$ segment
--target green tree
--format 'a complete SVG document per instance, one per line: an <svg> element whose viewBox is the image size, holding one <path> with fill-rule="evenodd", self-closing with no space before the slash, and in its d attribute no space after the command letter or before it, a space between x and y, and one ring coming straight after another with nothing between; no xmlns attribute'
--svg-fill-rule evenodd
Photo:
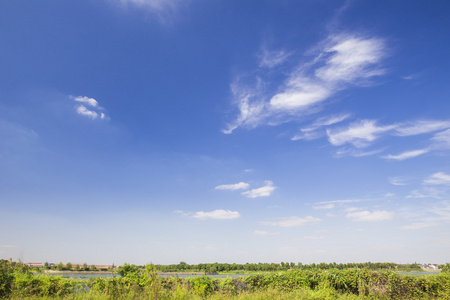
<svg viewBox="0 0 450 300"><path fill-rule="evenodd" d="M56 269L60 271L63 270L63 263L61 262L57 265Z"/></svg>
<svg viewBox="0 0 450 300"><path fill-rule="evenodd" d="M72 264L70 262L66 263L66 266L65 266L67 270L72 270Z"/></svg>
<svg viewBox="0 0 450 300"><path fill-rule="evenodd" d="M88 263L84 263L83 266L83 268L81 268L85 271L88 271L89 269L88 265L86 264Z"/></svg>

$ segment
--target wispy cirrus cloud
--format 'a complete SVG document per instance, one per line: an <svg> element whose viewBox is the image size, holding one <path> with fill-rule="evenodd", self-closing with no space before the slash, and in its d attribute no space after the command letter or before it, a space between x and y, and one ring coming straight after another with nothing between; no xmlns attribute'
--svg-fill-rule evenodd
<svg viewBox="0 0 450 300"><path fill-rule="evenodd" d="M286 62L286 61L293 53L288 51L282 50L269 50L265 47L264 46L259 56L260 62L259 60L259 65L260 67L273 68Z"/></svg>
<svg viewBox="0 0 450 300"><path fill-rule="evenodd" d="M253 128L262 124L274 124L288 122L294 117L313 113L317 111L317 106L330 98L341 90L347 89L352 85L357 85L371 78L384 74L384 71L378 64L386 54L384 40L377 38L369 38L348 34L331 35L322 43L313 59L300 65L291 71L284 83L279 86L275 92L266 90L261 80L256 80L257 84L253 87L249 87L243 84L238 80L232 84L231 88L238 108L239 114L235 121L229 124L222 132L229 134L239 127ZM265 56L271 58L263 59L261 66L276 65L284 61L289 57L288 52L279 52L278 54Z"/></svg>
<svg viewBox="0 0 450 300"><path fill-rule="evenodd" d="M201 211L196 212L191 216L194 218L202 220L210 219L221 220L236 219L241 217L241 215L236 211L225 210L221 209L217 209L217 210L207 212Z"/></svg>
<svg viewBox="0 0 450 300"><path fill-rule="evenodd" d="M306 140L310 140L318 138L324 135L326 132L320 132L317 130L323 127L333 125L343 121L350 117L350 114L342 114L340 115L334 115L317 119L311 126L300 129L300 133L296 135L291 138L293 141L302 139Z"/></svg>
<svg viewBox="0 0 450 300"><path fill-rule="evenodd" d="M382 126L378 126L375 120L362 120L362 121L351 123L347 128L333 129L327 129L327 133L329 141L332 145L339 146L344 144L349 143L353 144L356 148L366 147L372 142L380 137L382 134L395 128L395 125Z"/></svg>
<svg viewBox="0 0 450 300"><path fill-rule="evenodd" d="M262 222L263 225L277 226L282 227L291 227L302 226L310 224L316 224L322 221L320 220L322 219L310 216L309 216L302 218L295 216L290 217L282 218L277 221Z"/></svg>
<svg viewBox="0 0 450 300"><path fill-rule="evenodd" d="M104 113L100 111L105 109L104 108L100 106L97 100L96 99L84 96L80 96L74 97L75 96L70 96L70 98L74 100L76 102L82 104L77 104L75 107L77 114L93 119L93 120L99 118L102 120L108 119Z"/></svg>
<svg viewBox="0 0 450 300"><path fill-rule="evenodd" d="M425 188L422 190L412 190L409 195L408 194L405 198L409 199L410 198L414 199L423 198L427 198L442 199L444 195L442 190L434 188Z"/></svg>
<svg viewBox="0 0 450 300"><path fill-rule="evenodd" d="M369 222L384 221L393 219L394 215L394 213L389 211L376 211L372 212L366 211L362 211L358 212L355 212L349 213L345 216L349 219L353 221L360 222Z"/></svg>
<svg viewBox="0 0 450 300"><path fill-rule="evenodd" d="M271 195L275 190L277 187L273 185L273 182L271 181L266 181L265 184L265 186L247 191L246 192L242 192L242 195L244 195L249 198L267 197Z"/></svg>
<svg viewBox="0 0 450 300"><path fill-rule="evenodd" d="M235 190L244 189L248 189L250 185L248 183L242 182L238 182L240 183L232 184L228 184L216 186L215 189L222 190Z"/></svg>
<svg viewBox="0 0 450 300"><path fill-rule="evenodd" d="M339 149L336 154L339 156L345 154L355 156L366 156L376 154L385 150L381 149L361 152L357 149L367 147L371 145L378 139L387 135L400 137L404 137L420 135L432 133L441 130L445 130L440 132L434 133L433 137L428 140L429 146L425 148L405 151L398 154L387 154L380 157L390 160L403 160L416 157L432 151L441 150L446 150L450 149L450 129L445 129L450 126L450 121L446 120L418 120L400 123L385 125L378 125L377 120L360 120L343 127L337 128L327 128L327 134L329 142L335 146L342 146L346 144L350 144L356 148L354 149Z"/></svg>
<svg viewBox="0 0 450 300"><path fill-rule="evenodd" d="M396 126L395 130L394 135L403 136L410 136L428 133L446 129L450 127L450 121L446 120L445 121L439 120L419 120L412 122L407 122Z"/></svg>
<svg viewBox="0 0 450 300"><path fill-rule="evenodd" d="M450 175L443 172L438 172L434 174L433 174L423 181L424 184L439 185L450 185Z"/></svg>
<svg viewBox="0 0 450 300"><path fill-rule="evenodd" d="M429 152L431 150L427 149L417 149L419 150L414 150L406 151L396 155L391 155L391 154L383 156L381 157L390 160L403 160L413 158L424 154Z"/></svg>

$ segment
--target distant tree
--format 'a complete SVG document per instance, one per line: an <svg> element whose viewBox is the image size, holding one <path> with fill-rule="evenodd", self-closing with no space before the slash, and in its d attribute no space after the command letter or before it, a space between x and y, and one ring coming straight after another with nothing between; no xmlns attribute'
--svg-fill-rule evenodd
<svg viewBox="0 0 450 300"><path fill-rule="evenodd" d="M83 266L83 268L81 268L85 271L88 271L89 269L88 265L86 264L88 263L84 263Z"/></svg>
<svg viewBox="0 0 450 300"><path fill-rule="evenodd" d="M63 270L63 263L61 262L57 265L56 269L60 271Z"/></svg>
<svg viewBox="0 0 450 300"><path fill-rule="evenodd" d="M49 269L49 263L47 262L44 263L44 268L47 269Z"/></svg>
<svg viewBox="0 0 450 300"><path fill-rule="evenodd" d="M66 268L67 270L71 270L72 269L72 265L69 261L67 264L66 262Z"/></svg>
<svg viewBox="0 0 450 300"><path fill-rule="evenodd" d="M80 267L78 263L75 267L75 270L78 271L80 270Z"/></svg>
<svg viewBox="0 0 450 300"><path fill-rule="evenodd" d="M91 265L90 268L90 270L95 271L96 270L96 266L95 265Z"/></svg>

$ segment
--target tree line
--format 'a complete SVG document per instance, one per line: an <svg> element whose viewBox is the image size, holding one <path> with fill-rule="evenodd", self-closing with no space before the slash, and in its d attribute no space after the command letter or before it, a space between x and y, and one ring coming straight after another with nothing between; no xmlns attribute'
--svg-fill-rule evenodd
<svg viewBox="0 0 450 300"><path fill-rule="evenodd" d="M156 265L159 272L203 272L207 273L241 271L275 271L298 270L317 270L336 269L340 270L351 269L386 270L409 271L419 271L423 269L416 263L412 264L401 265L393 263L378 262L374 263L370 262L362 263L321 263L317 264L313 263L309 264L304 264L300 262L296 264L293 262L269 263L248 263L244 264L228 263L203 263L190 265L185 262L180 262L179 264L161 265Z"/></svg>

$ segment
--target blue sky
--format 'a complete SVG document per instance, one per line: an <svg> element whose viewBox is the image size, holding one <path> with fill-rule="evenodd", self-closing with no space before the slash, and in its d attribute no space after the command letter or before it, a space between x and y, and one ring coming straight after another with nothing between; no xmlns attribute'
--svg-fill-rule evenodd
<svg viewBox="0 0 450 300"><path fill-rule="evenodd" d="M0 9L0 257L36 261L109 264L134 263L268 262L357 262L372 261L446 263L450 246L450 85L450 42L450 4L446 1L257 1L99 0L37 1L2 1Z"/></svg>

